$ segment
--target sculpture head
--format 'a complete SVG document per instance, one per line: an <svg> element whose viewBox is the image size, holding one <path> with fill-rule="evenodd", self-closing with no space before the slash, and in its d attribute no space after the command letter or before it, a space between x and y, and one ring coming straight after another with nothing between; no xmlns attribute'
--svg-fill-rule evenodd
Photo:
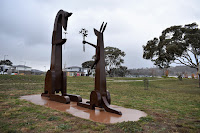
<svg viewBox="0 0 200 133"><path fill-rule="evenodd" d="M62 28L62 26L65 31L67 30L67 26L68 18L69 17L73 14L71 13L69 13L65 11L61 10L57 13L54 24L54 28L52 38L52 44L64 44L66 41L66 39L62 39L62 31L63 33Z"/></svg>
<svg viewBox="0 0 200 133"><path fill-rule="evenodd" d="M68 17L69 17L73 14L71 13L69 13L65 11L62 12L64 12L62 16L62 25L65 31L67 29L67 25Z"/></svg>
<svg viewBox="0 0 200 133"><path fill-rule="evenodd" d="M104 32L107 25L107 22L104 26L104 21L101 26L99 31L94 28L94 32L97 37L99 37L103 35L103 31Z"/></svg>
<svg viewBox="0 0 200 133"><path fill-rule="evenodd" d="M71 13L69 13L65 11L61 10L57 13L57 14L54 25L54 31L56 31L58 27L57 25L59 24L62 25L62 26L66 32L67 29L67 27L68 17L69 17L73 14Z"/></svg>

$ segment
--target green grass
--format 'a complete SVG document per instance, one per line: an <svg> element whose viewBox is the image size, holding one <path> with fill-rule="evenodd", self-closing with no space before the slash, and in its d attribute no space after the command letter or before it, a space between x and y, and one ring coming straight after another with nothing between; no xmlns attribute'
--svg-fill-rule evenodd
<svg viewBox="0 0 200 133"><path fill-rule="evenodd" d="M107 80L143 80L145 78L151 80L155 80L160 78L157 77L137 77L133 78L129 77L107 77Z"/></svg>
<svg viewBox="0 0 200 133"><path fill-rule="evenodd" d="M114 124L104 124L98 123L72 116L71 114L54 110L43 106L35 105L27 101L18 99L21 95L38 94L43 93L44 82L45 76L30 76L22 75L16 76L0 75L0 132L200 132L200 88L198 88L198 80L194 79L183 79L183 81L173 78L164 78L160 79L156 78L149 78L149 86L148 90L145 90L143 81L130 81L131 80L143 80L143 78L108 78L107 87L111 95L111 102L116 105L141 110L147 113L149 116L141 118L138 122L125 122ZM94 89L94 79L89 77L68 77L67 80L68 93L78 94L85 98L89 99L90 92ZM115 82L118 80L130 80L127 82Z"/></svg>
<svg viewBox="0 0 200 133"><path fill-rule="evenodd" d="M45 78L45 76L33 75L16 75L18 76L14 75L0 75L0 84L3 83L43 83Z"/></svg>

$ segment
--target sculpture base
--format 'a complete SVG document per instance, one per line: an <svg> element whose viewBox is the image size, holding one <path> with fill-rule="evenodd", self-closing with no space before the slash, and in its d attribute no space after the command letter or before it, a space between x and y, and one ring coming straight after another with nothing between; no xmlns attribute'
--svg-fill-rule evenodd
<svg viewBox="0 0 200 133"><path fill-rule="evenodd" d="M50 95L51 94L42 93L41 96L48 97L51 99L49 100L58 101L56 102L66 103L66 104L70 103L70 101L78 102L82 102L82 99L80 95L66 94L64 94L64 96L52 94Z"/></svg>
<svg viewBox="0 0 200 133"><path fill-rule="evenodd" d="M70 103L70 97L68 96L64 96L52 94L51 95L43 93L42 92L41 96L48 97L49 97L49 99L54 101L67 104Z"/></svg>
<svg viewBox="0 0 200 133"><path fill-rule="evenodd" d="M77 105L82 107L90 109L95 109L93 108L92 107L89 103L85 102L87 103L79 102L78 101Z"/></svg>
<svg viewBox="0 0 200 133"><path fill-rule="evenodd" d="M107 90L107 94L106 96L102 96L100 92L99 94L99 92L95 90L96 91L92 91L90 95L90 101L85 103L81 102L78 102L77 105L83 107L90 109L93 109L94 111L95 107L104 108L107 112L114 113L120 115L122 115L121 111L119 111L111 107L110 104L111 99L110 98L110 94Z"/></svg>
<svg viewBox="0 0 200 133"><path fill-rule="evenodd" d="M117 110L117 109L112 108L107 101L105 97L102 97L103 102L101 103L103 103L102 106L101 106L97 108L101 108L105 109L105 111L112 113L119 114L117 115L122 115L122 112ZM95 105L91 105L90 102L82 103L84 102L78 102L77 105L82 107L90 109L95 110L96 105L95 107Z"/></svg>
<svg viewBox="0 0 200 133"><path fill-rule="evenodd" d="M82 102L82 99L80 95L66 94L65 96L71 97L70 98L70 100L76 102Z"/></svg>
<svg viewBox="0 0 200 133"><path fill-rule="evenodd" d="M49 99L50 97L50 101L51 100L58 102L67 104L70 103L70 98L67 96L54 95L50 95Z"/></svg>
<svg viewBox="0 0 200 133"><path fill-rule="evenodd" d="M78 117L85 119L88 119L92 121L104 123L114 123L126 121L137 121L142 117L146 117L147 115L147 114L141 111L133 109L130 109L118 106L113 105L109 105L113 108L121 111L122 113L122 115L118 115L113 113L110 113L101 108L96 107L95 110L93 110L77 106L77 102L70 102L70 104L65 104L57 102L51 100L47 97L44 97L40 95L28 95L26 96L20 96L22 97L19 99L23 99L31 102L35 104L44 106L60 111L66 112ZM85 103L89 100L84 99L81 100Z"/></svg>

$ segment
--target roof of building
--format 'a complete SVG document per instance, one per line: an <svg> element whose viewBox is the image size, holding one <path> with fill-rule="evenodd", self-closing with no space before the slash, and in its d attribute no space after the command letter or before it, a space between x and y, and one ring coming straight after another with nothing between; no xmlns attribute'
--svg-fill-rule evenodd
<svg viewBox="0 0 200 133"><path fill-rule="evenodd" d="M70 66L72 67L67 67L64 69L73 68L81 68L83 67L75 66Z"/></svg>
<svg viewBox="0 0 200 133"><path fill-rule="evenodd" d="M43 73L43 71L35 69L31 69L31 72L38 72Z"/></svg>
<svg viewBox="0 0 200 133"><path fill-rule="evenodd" d="M20 67L27 68L31 68L31 67L23 65L13 65L13 67Z"/></svg>

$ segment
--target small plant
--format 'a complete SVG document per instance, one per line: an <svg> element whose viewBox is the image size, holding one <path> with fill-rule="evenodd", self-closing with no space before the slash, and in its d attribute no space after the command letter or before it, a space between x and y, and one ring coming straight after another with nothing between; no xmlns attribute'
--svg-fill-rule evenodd
<svg viewBox="0 0 200 133"><path fill-rule="evenodd" d="M122 129L123 131L128 132L142 132L143 130L141 126L138 122L128 121L129 122L125 122L119 123L116 125L117 127Z"/></svg>
<svg viewBox="0 0 200 133"><path fill-rule="evenodd" d="M168 77L169 75L169 71L167 69L165 72L165 76Z"/></svg>
<svg viewBox="0 0 200 133"><path fill-rule="evenodd" d="M141 117L139 121L142 122L150 122L154 121L152 117L150 116L146 116L148 117Z"/></svg>
<svg viewBox="0 0 200 133"><path fill-rule="evenodd" d="M178 73L177 74L179 81L182 81L182 74Z"/></svg>
<svg viewBox="0 0 200 133"><path fill-rule="evenodd" d="M182 77L183 76L179 75L178 78L181 82L182 81Z"/></svg>
<svg viewBox="0 0 200 133"><path fill-rule="evenodd" d="M149 84L149 80L146 78L143 79L144 83L144 89L147 90L148 90Z"/></svg>
<svg viewBox="0 0 200 133"><path fill-rule="evenodd" d="M91 129L95 131L103 131L105 129L105 125L101 124L98 124L94 126L93 124L91 127Z"/></svg>
<svg viewBox="0 0 200 133"><path fill-rule="evenodd" d="M61 124L57 126L59 129L64 130L68 130L72 128L72 126L68 124Z"/></svg>
<svg viewBox="0 0 200 133"><path fill-rule="evenodd" d="M169 78L167 76L163 75L162 78Z"/></svg>
<svg viewBox="0 0 200 133"><path fill-rule="evenodd" d="M192 72L191 78L192 77L193 80L195 78L195 76Z"/></svg>
<svg viewBox="0 0 200 133"><path fill-rule="evenodd" d="M52 121L60 119L60 117L54 116L50 116L48 119L48 121Z"/></svg>
<svg viewBox="0 0 200 133"><path fill-rule="evenodd" d="M184 78L188 78L188 74L186 73L184 73Z"/></svg>

